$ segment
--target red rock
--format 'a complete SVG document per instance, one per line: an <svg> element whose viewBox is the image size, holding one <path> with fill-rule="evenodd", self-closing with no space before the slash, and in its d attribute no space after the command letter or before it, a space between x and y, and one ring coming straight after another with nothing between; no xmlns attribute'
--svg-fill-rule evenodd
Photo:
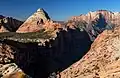
<svg viewBox="0 0 120 78"><path fill-rule="evenodd" d="M61 76L58 78L116 78L120 77L120 27L117 27L113 30L106 30L101 34L97 37L93 43L90 50L89 51L84 57L77 62L72 65L65 70L61 72L58 76Z"/></svg>
<svg viewBox="0 0 120 78"><path fill-rule="evenodd" d="M61 28L61 24L60 23L56 23L51 20L50 21L46 21L44 25L44 28L48 30L52 29L56 29Z"/></svg>
<svg viewBox="0 0 120 78"><path fill-rule="evenodd" d="M98 15L101 14L105 17L107 23L109 21L112 23L116 25L120 25L119 21L120 19L119 20L120 16L120 13L118 12L112 12L105 10L97 10L99 11L89 12L89 13L85 15L75 16L72 17L71 20L78 21L83 20L87 22L87 23L91 23L89 22L96 20L94 19L99 18Z"/></svg>
<svg viewBox="0 0 120 78"><path fill-rule="evenodd" d="M50 19L47 13L42 9L38 9L37 12L36 12L27 19L20 27L20 28L16 31L20 33L31 32L35 32L39 31L45 27L43 26L46 21L50 20Z"/></svg>
<svg viewBox="0 0 120 78"><path fill-rule="evenodd" d="M0 43L0 62L1 64L6 63L12 62L11 61L10 59L14 59L14 50L12 46L2 43Z"/></svg>
<svg viewBox="0 0 120 78"><path fill-rule="evenodd" d="M14 73L13 73L9 75L4 77L5 78L29 78L22 72L16 72Z"/></svg>

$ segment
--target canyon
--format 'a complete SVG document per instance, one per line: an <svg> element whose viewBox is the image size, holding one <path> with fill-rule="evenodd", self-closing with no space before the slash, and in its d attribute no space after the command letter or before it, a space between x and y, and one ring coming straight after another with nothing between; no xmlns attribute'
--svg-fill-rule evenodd
<svg viewBox="0 0 120 78"><path fill-rule="evenodd" d="M119 44L120 26L119 28L120 13L118 12L112 12L105 10L100 10L93 12L89 12L89 13L85 15L75 16L71 17L68 21L64 22L61 22L52 20L44 9L39 9L24 22L14 19L10 17L7 17L0 15L0 27L1 25L0 32L0 76L3 78L89 78L87 77L94 78L114 78L119 77Z"/></svg>

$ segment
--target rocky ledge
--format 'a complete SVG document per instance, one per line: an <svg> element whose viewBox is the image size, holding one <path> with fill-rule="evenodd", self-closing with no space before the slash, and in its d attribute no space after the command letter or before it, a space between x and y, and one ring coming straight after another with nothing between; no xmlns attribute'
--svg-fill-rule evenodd
<svg viewBox="0 0 120 78"><path fill-rule="evenodd" d="M77 29L72 29L62 30L61 28L61 30L57 32L53 31L55 32L42 31L34 33L12 33L14 32L6 33L1 33L0 38L1 48L1 52L0 56L1 61L0 61L2 65L6 66L6 65L8 66L12 64L13 66L8 69L8 70L11 72L6 75L3 73L0 74L7 77L13 75L15 75L19 73L20 75L22 74L18 72L20 71L21 73L21 70L23 74L22 75L26 74L27 76L35 78L48 78L56 77L56 75L57 73L62 71L75 62L79 59L88 51L91 44L91 42L90 38L88 34L85 30L81 31L80 31ZM14 73L12 72L11 71L12 70L16 70ZM7 70L4 71L7 72ZM40 43L39 41L40 39ZM79 36L80 35L82 36ZM44 42L41 42L42 41ZM82 52L79 52L80 51Z"/></svg>
<svg viewBox="0 0 120 78"><path fill-rule="evenodd" d="M119 78L120 76L120 27L117 27L112 30L106 30L101 34L97 37L92 45L90 50L88 51L84 57L74 64L72 65L68 68L62 72L58 75L58 78Z"/></svg>

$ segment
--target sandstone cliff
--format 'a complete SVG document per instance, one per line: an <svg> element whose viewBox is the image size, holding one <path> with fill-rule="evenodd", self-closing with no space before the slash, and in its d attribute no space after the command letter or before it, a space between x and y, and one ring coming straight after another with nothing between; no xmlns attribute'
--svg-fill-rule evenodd
<svg viewBox="0 0 120 78"><path fill-rule="evenodd" d="M95 20L97 18L99 18L99 14L102 14L104 17L106 22L110 22L116 25L120 25L119 21L120 15L120 13L118 12L113 12L105 10L97 10L99 11L89 12L89 13L85 15L81 14L80 16L73 16L71 20L77 20L75 21L79 20L77 21L83 20L87 22L88 23Z"/></svg>
<svg viewBox="0 0 120 78"><path fill-rule="evenodd" d="M0 73L5 76L10 75L19 71L12 72L11 70L12 70L10 66L11 66L11 62L16 64L13 65L12 63L13 69L13 70L17 68L18 69L22 70L23 72L31 77L36 78L40 78L54 77L52 76L56 77L56 73L61 71L65 69L70 65L77 61L79 59L88 51L91 44L90 38L89 37L86 31L80 31L77 29L72 29L68 28L67 30L59 29L58 33L57 31L56 34L57 36L55 37L51 35L49 35L50 33L45 33L44 31L40 32L32 33L34 32L28 33L11 33L13 32L5 33L1 33L0 36L1 50L4 52L0 53L0 55L2 60L0 60L1 64L3 64L3 66L6 65L6 64L4 64L4 59L5 61L7 60L7 66L10 67L8 70L11 72L9 74L9 72L5 74L4 73ZM3 70L6 72L7 72L7 70ZM47 34L48 34L48 35L44 35Z"/></svg>
<svg viewBox="0 0 120 78"><path fill-rule="evenodd" d="M37 12L36 12L27 19L20 27L17 31L18 32L24 33L27 32L35 32L39 31L44 28L43 25L45 22L50 20L50 18L46 12L42 9L38 9Z"/></svg>
<svg viewBox="0 0 120 78"><path fill-rule="evenodd" d="M120 67L120 60L119 62L120 54L120 44L119 46L120 42L119 40L120 38L120 27L117 27L113 30L106 30L96 38L91 47L91 48L87 54L80 60L74 64L69 67L58 75L58 78L116 78L120 77L119 71Z"/></svg>
<svg viewBox="0 0 120 78"><path fill-rule="evenodd" d="M10 73L8 71L8 76L13 76L14 74L16 75L20 72L16 70L13 74L13 71L12 71L16 69L22 71L22 72L24 76L24 73L34 78L51 78L53 77L64 78L110 78L119 77L119 47L120 47L119 43L120 27L110 20L113 19L120 20L116 17L120 14L118 13L112 13L108 11L99 10L94 13L86 14L89 16L80 16L80 18L76 17L73 19L65 23L64 22L62 27L61 24L48 19L50 18L44 13L43 9L38 9L36 13L28 18L24 24L20 26L20 28L16 31L19 32L24 32L22 33L4 33L0 34L0 51L1 49L0 57L0 61L2 65L3 63L3 67L7 65L9 67ZM1 75L7 76L6 74L7 70L3 71L0 70L2 72ZM110 18L111 14L115 15L115 14L119 14L114 18ZM95 38L95 40L91 47L91 39L92 40L94 40ZM14 68L11 70L11 64ZM114 30L114 25L116 25L116 27ZM4 18L1 15L0 18ZM89 51L90 45L91 49ZM57 72L59 74L56 76ZM85 56L82 55L86 54ZM98 37L96 36L99 35Z"/></svg>
<svg viewBox="0 0 120 78"><path fill-rule="evenodd" d="M89 13L85 15L75 16L73 17L69 20L67 21L70 22L68 21L75 22L75 24L72 26L75 27L73 26L76 25L77 22L77 26L80 28L82 28L86 30L91 38L92 41L94 41L94 40L97 36L98 35L106 29L111 29L115 27L115 26L119 26L120 25L119 21L120 17L120 13L118 12L112 12L105 10L97 10L99 11L89 12ZM82 24L79 22L84 22Z"/></svg>

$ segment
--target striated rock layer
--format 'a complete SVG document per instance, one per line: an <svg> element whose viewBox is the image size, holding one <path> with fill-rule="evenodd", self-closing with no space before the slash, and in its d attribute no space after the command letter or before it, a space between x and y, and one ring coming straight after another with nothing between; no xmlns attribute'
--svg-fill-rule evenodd
<svg viewBox="0 0 120 78"><path fill-rule="evenodd" d="M119 13L112 13L108 11L100 10L95 12L95 13L91 12L86 15L87 16L74 17L72 22L66 22L66 26L61 26L61 24L53 22L45 12L43 9L38 9L36 13L35 13L26 20L20 27L17 31L18 32L23 32L24 34L20 33L16 34L17 33L5 33L1 34L2 36L0 37L2 41L1 40L0 49L1 50L0 57L0 61L1 63L6 65L6 64L10 65L14 63L14 62L18 65L14 65L15 70L17 66L21 68L24 72L34 78L47 78L50 74L50 77L54 76L55 78L56 73L59 73L57 78L110 78L119 77L119 66L120 68L119 61L119 53L120 47L119 43L120 43L119 39L120 33L120 28L118 27L117 26L114 30L113 28L111 24L111 23L115 24L116 20L120 20L117 17L118 16L119 18ZM90 36L96 38L89 52L81 59L82 56L88 51L91 44ZM111 14L115 15L118 14L117 16L112 18L111 19ZM38 32L36 33L26 33L25 35L25 32ZM104 31L102 34L97 37L97 35L101 33L103 31ZM115 22L110 21L114 18ZM54 32L57 28L58 32ZM73 63L77 61L79 61L77 63L73 64ZM119 25L118 21L116 26ZM5 18L1 16L0 16L0 18ZM13 75L13 73L12 73L8 75ZM110 30L105 30L105 29L109 29ZM43 29L43 31L39 31ZM66 67L71 66L68 68ZM1 74L4 75L4 73Z"/></svg>
<svg viewBox="0 0 120 78"><path fill-rule="evenodd" d="M20 27L17 31L19 33L35 32L37 32L41 30L41 29L52 30L56 30L57 28L61 28L61 24L57 22L52 21L48 15L47 12L44 11L44 9L38 9L37 12L36 12L27 19Z"/></svg>
<svg viewBox="0 0 120 78"><path fill-rule="evenodd" d="M117 27L113 30L106 30L96 38L94 42L91 47L90 51L80 60L66 69L67 70L62 71L58 76L58 78L116 78L120 77L120 27Z"/></svg>
<svg viewBox="0 0 120 78"><path fill-rule="evenodd" d="M47 78L52 76L56 77L56 73L62 71L72 64L77 61L88 51L91 44L91 42L89 36L86 31L80 31L77 29L72 29L68 28L67 30L59 29L59 32L56 33L57 36L55 37L49 32L45 33L45 31L43 31L35 33L12 33L12 32L0 34L1 48L2 52L0 54L2 60L0 60L1 63L0 64L4 64L4 65L13 63L17 64L17 67L22 69L25 73L31 77L36 78ZM7 73L11 76L12 73ZM15 65L14 67L16 67ZM6 76L5 74L4 76ZM5 61L5 64L4 63ZM2 74L3 76L3 73Z"/></svg>
<svg viewBox="0 0 120 78"><path fill-rule="evenodd" d="M27 19L20 27L17 31L18 32L23 32L21 33L30 32L36 32L41 30L42 28L43 30L43 25L46 21L50 20L50 18L46 12L42 9L38 9L37 12L36 12Z"/></svg>
<svg viewBox="0 0 120 78"><path fill-rule="evenodd" d="M18 66L19 65L17 65L14 63L13 63L15 60L15 54L18 50L14 47L10 45L8 45L2 42L0 42L0 78L22 78L25 76L25 74L24 73ZM24 76L19 77L21 76L18 74L15 76L16 73L21 73L21 75L24 75ZM26 76L26 78L28 78L27 75ZM14 73L14 77L13 75Z"/></svg>
<svg viewBox="0 0 120 78"><path fill-rule="evenodd" d="M92 41L94 41L94 40L97 36L98 35L106 29L111 29L115 27L115 26L119 26L120 25L119 20L120 22L120 13L118 12L112 12L105 10L97 10L99 11L90 12L87 14L86 15L74 16L69 20L67 21L73 22L72 28L73 27L74 27L77 22L78 27L80 28L84 28L88 33L91 38Z"/></svg>
<svg viewBox="0 0 120 78"><path fill-rule="evenodd" d="M97 10L99 11L89 12L89 13L85 15L81 14L80 16L73 16L71 20L77 20L75 21L79 20L77 21L83 20L87 22L88 23L95 20L97 18L99 18L99 14L101 14L105 17L106 21L106 22L110 22L116 25L120 25L119 21L120 19L119 20L120 16L120 13L118 12L113 12L105 10Z"/></svg>

